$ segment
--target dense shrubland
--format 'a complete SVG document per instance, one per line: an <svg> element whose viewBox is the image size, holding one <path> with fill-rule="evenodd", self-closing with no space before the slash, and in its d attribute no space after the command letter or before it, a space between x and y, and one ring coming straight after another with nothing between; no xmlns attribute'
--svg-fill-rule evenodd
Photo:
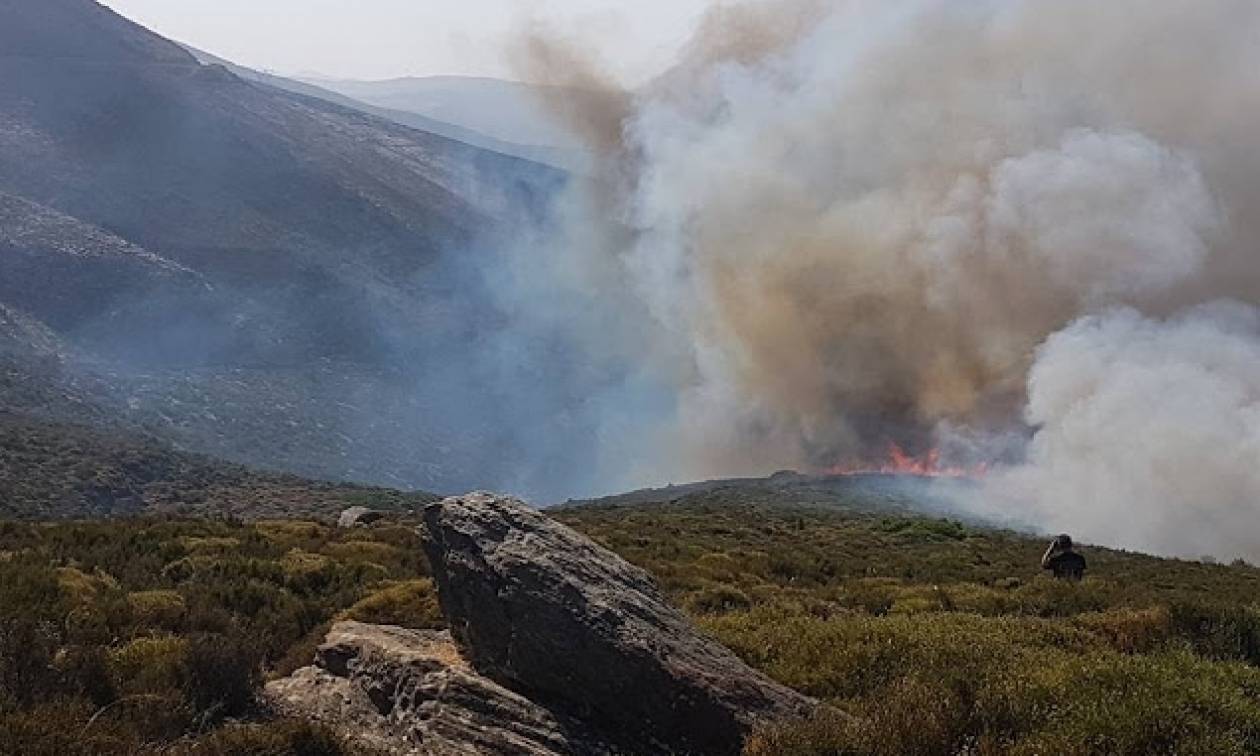
<svg viewBox="0 0 1260 756"><path fill-rule="evenodd" d="M266 674L280 674L307 663L330 621L339 616L419 626L441 623L414 529L400 523L347 531L306 522L124 520L98 523L0 524L0 753L119 754L162 748L164 753L341 753L336 737L304 723L270 720L255 698Z"/></svg>
<svg viewBox="0 0 1260 756"><path fill-rule="evenodd" d="M975 529L956 523L838 508L797 507L753 486L700 494L653 506L572 509L561 517L653 572L702 626L752 664L785 683L834 705L811 721L770 727L749 743L749 754L1039 754L1256 753L1260 748L1260 571L1243 564L1223 566L1090 548L1090 576L1081 584L1060 583L1039 575L1037 567L1044 543L1014 534Z"/></svg>
<svg viewBox="0 0 1260 756"><path fill-rule="evenodd" d="M749 754L1248 753L1260 748L1260 572L1246 565L1220 566L1089 548L1091 573L1082 585L1056 583L1037 574L1042 543L1015 534L865 510L861 506L804 507L751 486L691 495L678 502L562 510L556 515L653 572L674 600L705 628L759 669L834 706L807 722L781 723L758 734ZM339 617L415 627L441 627L442 621L413 525L398 519L348 531L313 522L151 519L102 522L0 523L0 752L62 755L83 753L336 754L346 750L334 735L312 725L273 717L256 699L261 683L307 663L330 622Z"/></svg>

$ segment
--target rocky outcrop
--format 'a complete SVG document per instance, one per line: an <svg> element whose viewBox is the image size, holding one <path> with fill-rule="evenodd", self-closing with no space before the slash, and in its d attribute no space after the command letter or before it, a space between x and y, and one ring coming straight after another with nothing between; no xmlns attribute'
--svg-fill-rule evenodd
<svg viewBox="0 0 1260 756"><path fill-rule="evenodd" d="M745 736L760 719L796 716L812 709L813 701L751 669L725 648L699 634L681 613L668 604L649 575L587 538L512 499L482 492L433 503L424 510L425 548L433 568L442 607L462 651L478 671L531 698L608 733L624 750L645 753L735 754L740 751Z"/></svg>
<svg viewBox="0 0 1260 756"><path fill-rule="evenodd" d="M303 668L287 678L271 682L266 689L267 699L280 711L326 723L367 750L389 754L424 755L498 755L549 756L563 754L596 754L606 752L605 748L541 706L476 673L459 652L448 632L410 630L348 621L336 623L319 649L314 666Z"/></svg>
<svg viewBox="0 0 1260 756"><path fill-rule="evenodd" d="M318 652L315 664L267 686L267 697L279 710L324 722L367 749L400 754L737 754L757 722L805 715L817 704L746 666L732 652L698 633L682 614L668 604L649 575L589 539L508 497L476 492L429 505L424 511L424 544L451 632L420 631L350 622L337 622Z"/></svg>
<svg viewBox="0 0 1260 756"><path fill-rule="evenodd" d="M361 506L354 506L346 509L341 512L338 519L338 526L342 528L364 527L379 521L384 517L384 513Z"/></svg>

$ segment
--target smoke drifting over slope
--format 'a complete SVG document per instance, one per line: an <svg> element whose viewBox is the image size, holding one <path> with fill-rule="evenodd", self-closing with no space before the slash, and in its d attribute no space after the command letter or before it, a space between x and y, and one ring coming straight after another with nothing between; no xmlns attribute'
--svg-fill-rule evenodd
<svg viewBox="0 0 1260 756"><path fill-rule="evenodd" d="M992 476L987 506L1002 504L1083 536L1172 552L1260 556L1260 480L1255 477L1257 381L1252 353L1260 349L1253 316L1241 305L1185 310L1220 298L1254 302L1260 292L1260 155L1253 132L1260 119L1260 6L1246 0L975 0L786 1L722 7L708 18L674 70L627 100L612 98L628 115L586 114L582 124L615 124L590 141L605 152L605 173L571 192L556 238L513 275L513 295L543 287L546 296L523 296L522 324L565 331L623 379L602 392L590 411L604 418L602 479L612 484L832 466L878 455L893 441L919 453L930 446L1015 467ZM578 70L580 40L562 40L562 80L598 80L596 61ZM555 61L545 44L533 41L534 60ZM1026 450L1010 448L1010 438L1031 439Z"/></svg>
<svg viewBox="0 0 1260 756"><path fill-rule="evenodd" d="M997 473L986 482L989 503L1006 511L1030 509L1032 519L1050 528L1080 530L1108 543L1178 554L1260 555L1256 521L1260 479L1260 312L1251 307L1219 304L1196 308L1163 321L1146 318L1129 309L1088 317L1051 336L1039 351L1029 379L1028 421L1039 428L1029 447L1027 464Z"/></svg>

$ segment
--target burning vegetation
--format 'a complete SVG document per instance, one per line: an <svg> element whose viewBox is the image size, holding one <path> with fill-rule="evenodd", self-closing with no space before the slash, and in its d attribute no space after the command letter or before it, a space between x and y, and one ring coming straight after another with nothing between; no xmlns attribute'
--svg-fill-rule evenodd
<svg viewBox="0 0 1260 756"><path fill-rule="evenodd" d="M955 465L942 462L942 451L937 448L932 448L920 455L908 454L898 443L890 442L884 459L876 463L841 463L827 469L824 474L847 476L852 475L875 474L938 478L957 478L978 479L984 477L990 467L986 462L970 466Z"/></svg>

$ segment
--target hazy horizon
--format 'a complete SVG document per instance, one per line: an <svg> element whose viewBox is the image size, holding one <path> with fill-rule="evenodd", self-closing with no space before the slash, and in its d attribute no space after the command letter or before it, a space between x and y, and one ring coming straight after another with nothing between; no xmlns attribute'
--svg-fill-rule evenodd
<svg viewBox="0 0 1260 756"><path fill-rule="evenodd" d="M364 0L351 8L341 2L280 0L258 3L241 0L102 0L102 4L164 36L242 65L290 77L363 80L381 80L417 76L466 76L520 80L509 59L508 50L524 31L534 26L592 43L610 64L612 74L632 85L663 71L690 34L700 13L718 0L653 0L626 11L610 0L481 0L473 3L438 0L420 4L397 0Z"/></svg>

